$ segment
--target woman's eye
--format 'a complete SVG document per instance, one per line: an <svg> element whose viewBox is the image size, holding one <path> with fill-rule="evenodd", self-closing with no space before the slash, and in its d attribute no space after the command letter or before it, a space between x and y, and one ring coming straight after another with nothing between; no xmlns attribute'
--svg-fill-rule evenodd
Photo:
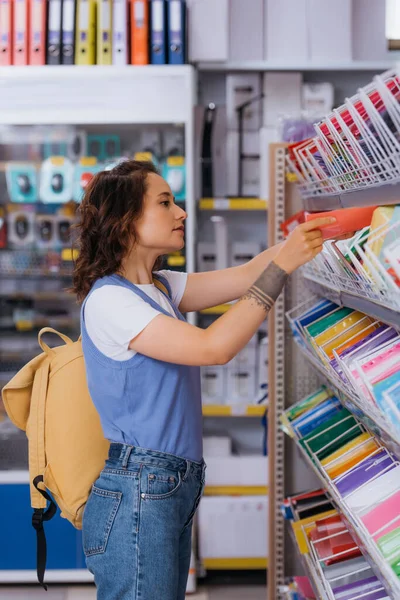
<svg viewBox="0 0 400 600"><path fill-rule="evenodd" d="M170 205L170 201L165 201L161 203L162 205L169 206Z"/></svg>

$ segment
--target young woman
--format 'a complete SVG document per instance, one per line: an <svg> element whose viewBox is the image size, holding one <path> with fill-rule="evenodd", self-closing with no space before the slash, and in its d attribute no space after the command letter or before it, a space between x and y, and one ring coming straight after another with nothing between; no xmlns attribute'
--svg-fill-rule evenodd
<svg viewBox="0 0 400 600"><path fill-rule="evenodd" d="M124 161L109 171L99 172L89 184L80 209L79 240L80 251L74 274L74 290L82 304L81 317L82 341L90 393L100 417L105 436L111 441L109 456L101 475L94 485L84 513L83 542L88 568L94 575L99 600L184 600L191 550L192 521L201 497L205 480L205 464L202 457L202 414L200 390L200 366L227 363L248 343L266 317L283 287L289 274L321 252L323 241L319 227L333 222L329 217L299 226L284 243L267 250L243 266L212 272L189 274L160 270L160 256L183 249L186 212L175 203L169 187L150 162ZM187 323L181 313L197 311L239 298L238 302L205 330Z"/></svg>

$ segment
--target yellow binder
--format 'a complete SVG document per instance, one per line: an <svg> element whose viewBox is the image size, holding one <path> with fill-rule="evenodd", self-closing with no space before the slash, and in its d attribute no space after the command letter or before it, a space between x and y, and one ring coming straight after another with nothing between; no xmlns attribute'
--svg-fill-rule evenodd
<svg viewBox="0 0 400 600"><path fill-rule="evenodd" d="M75 63L77 65L92 65L96 64L96 0L78 0L77 5L76 38Z"/></svg>
<svg viewBox="0 0 400 600"><path fill-rule="evenodd" d="M112 0L98 0L97 36L97 65L112 65Z"/></svg>

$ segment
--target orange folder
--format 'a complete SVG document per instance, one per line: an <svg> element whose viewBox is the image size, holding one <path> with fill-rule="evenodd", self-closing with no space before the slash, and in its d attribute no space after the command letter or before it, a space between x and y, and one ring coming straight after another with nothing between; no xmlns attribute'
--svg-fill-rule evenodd
<svg viewBox="0 0 400 600"><path fill-rule="evenodd" d="M149 4L148 0L131 0L131 64L136 65L145 65L149 64Z"/></svg>
<svg viewBox="0 0 400 600"><path fill-rule="evenodd" d="M13 0L14 8L13 31L13 65L28 65L28 0Z"/></svg>
<svg viewBox="0 0 400 600"><path fill-rule="evenodd" d="M305 212L305 218L306 222L317 218L332 217L336 218L337 222L331 225L325 226L321 229L324 239L335 237L348 233L351 233L363 229L371 224L373 213L377 206L373 206L371 207L357 207L330 211L318 213L311 213Z"/></svg>
<svg viewBox="0 0 400 600"><path fill-rule="evenodd" d="M29 41L28 45L29 55L29 65L44 65L46 61L46 0L29 0Z"/></svg>
<svg viewBox="0 0 400 600"><path fill-rule="evenodd" d="M0 0L0 66L12 65L12 33L13 11L12 0Z"/></svg>

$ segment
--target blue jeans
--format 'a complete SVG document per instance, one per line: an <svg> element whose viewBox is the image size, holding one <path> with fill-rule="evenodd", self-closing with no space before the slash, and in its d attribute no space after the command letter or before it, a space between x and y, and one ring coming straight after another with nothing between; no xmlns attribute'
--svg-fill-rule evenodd
<svg viewBox="0 0 400 600"><path fill-rule="evenodd" d="M184 600L190 563L192 522L203 491L205 478L205 463L192 462L172 455L116 443L111 443L109 457L102 472L93 486L83 515L83 546L89 571L94 575L98 600Z"/></svg>

